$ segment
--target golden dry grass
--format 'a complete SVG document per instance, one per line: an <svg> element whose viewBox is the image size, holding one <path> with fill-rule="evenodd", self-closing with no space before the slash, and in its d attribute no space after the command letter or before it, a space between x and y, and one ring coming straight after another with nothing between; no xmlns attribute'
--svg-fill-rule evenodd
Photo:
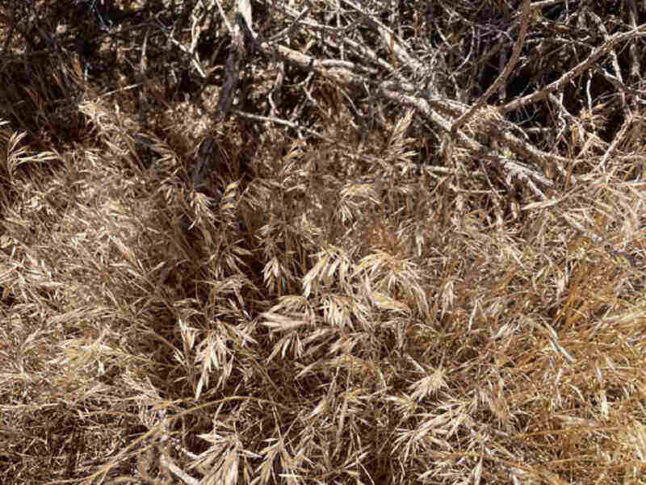
<svg viewBox="0 0 646 485"><path fill-rule="evenodd" d="M3 483L378 484L448 483L640 483L646 463L646 306L644 256L646 245L646 192L643 177L643 117L635 122L640 128L600 170L597 158L577 160L578 182L553 191L545 202L501 192L482 163L456 151L444 176L416 163L424 141L411 136L412 113L398 115L367 133L353 126L344 96L321 80L312 94L321 102L320 139L299 140L282 127L206 119L193 104L178 100L158 109L146 128L138 120L130 90L100 97L84 80L78 63L33 58L0 66L6 80L0 102L5 118L0 127L0 286L0 467ZM214 145L209 178L196 189L192 175L203 144ZM217 97L206 92L202 103L214 107ZM21 77L29 61L33 77Z"/></svg>

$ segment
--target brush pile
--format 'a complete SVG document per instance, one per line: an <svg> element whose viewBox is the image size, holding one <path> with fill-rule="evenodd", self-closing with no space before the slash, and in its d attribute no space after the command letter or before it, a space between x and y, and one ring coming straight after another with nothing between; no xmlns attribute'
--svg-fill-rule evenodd
<svg viewBox="0 0 646 485"><path fill-rule="evenodd" d="M0 6L0 478L6 484L71 483L214 484L487 484L638 483L646 468L646 182L643 177L646 154L646 7L642 1L512 0L394 1L346 0L4 0Z"/></svg>

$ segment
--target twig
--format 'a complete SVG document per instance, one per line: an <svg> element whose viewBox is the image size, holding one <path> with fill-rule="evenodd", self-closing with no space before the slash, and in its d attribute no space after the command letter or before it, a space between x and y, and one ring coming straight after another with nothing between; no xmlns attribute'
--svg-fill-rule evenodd
<svg viewBox="0 0 646 485"><path fill-rule="evenodd" d="M503 167L512 175L521 179L526 177L530 178L536 182L548 187L552 187L554 186L553 182L541 174L536 172L528 167L502 156L496 155L485 155L483 158L496 163Z"/></svg>
<svg viewBox="0 0 646 485"><path fill-rule="evenodd" d="M203 69L195 52L192 52L191 47L187 47L173 37L172 33L166 31L169 30L158 20L157 22L160 27L160 30L167 36L171 43L175 45L183 52L189 55L196 69L202 78L206 78L207 76Z"/></svg>
<svg viewBox="0 0 646 485"><path fill-rule="evenodd" d="M222 6L220 2L220 0L214 0L218 8L219 12L228 31L232 34L233 30L230 23L227 18Z"/></svg>
<svg viewBox="0 0 646 485"><path fill-rule="evenodd" d="M585 128L579 119L570 113L559 98L553 94L550 93L548 96L549 101L558 109L559 113L559 118L562 122L564 127L569 125L570 131L573 131L574 126L581 134L585 134L587 137L592 136Z"/></svg>
<svg viewBox="0 0 646 485"><path fill-rule="evenodd" d="M134 89L143 85L143 81L138 83L132 84L127 86L110 91L107 92L95 97L95 98L90 99L86 100L86 102L91 101L95 101L99 99L113 95L121 92L128 91Z"/></svg>
<svg viewBox="0 0 646 485"><path fill-rule="evenodd" d="M562 3L563 3L567 0L541 0L543 1L538 1L531 4L531 8L534 9L542 8L555 5Z"/></svg>
<svg viewBox="0 0 646 485"><path fill-rule="evenodd" d="M403 42L394 32L373 16L365 12L360 6L349 0L343 0L343 2L351 7L376 26L382 41L382 43L396 55L399 61L414 71L419 72L425 71L425 66L411 56L405 48Z"/></svg>
<svg viewBox="0 0 646 485"><path fill-rule="evenodd" d="M451 122L434 111L426 100L418 97L404 94L386 89L380 89L382 95L402 105L415 108L421 114L434 124L449 133L451 129ZM458 140L471 151L478 151L483 149L482 145L465 134L459 131L456 134Z"/></svg>
<svg viewBox="0 0 646 485"><path fill-rule="evenodd" d="M248 0L237 0L236 4L237 8L236 19L236 23L232 31L231 43L229 53L226 64L226 73L225 80L216 109L216 116L223 118L227 115L232 105L234 96L239 80L239 73L246 53L245 48L245 44L255 41L256 36L252 28L252 14L251 7Z"/></svg>
<svg viewBox="0 0 646 485"><path fill-rule="evenodd" d="M507 132L491 122L490 127L490 134L497 138L500 142L511 149L515 153L525 158L530 159L536 162L540 165L547 163L553 164L562 177L569 180L573 185L577 181L575 176L567 173L563 165L571 162L568 158L548 153L538 149L527 142Z"/></svg>
<svg viewBox="0 0 646 485"><path fill-rule="evenodd" d="M486 91L471 108L454 122L451 128L451 137L454 137L457 131L469 121L480 108L486 104L488 99L504 84L516 65L522 49L527 32L531 13L530 0L523 0L522 10L519 33L513 48L511 58L497 78Z"/></svg>
<svg viewBox="0 0 646 485"><path fill-rule="evenodd" d="M303 131L311 135L329 142L333 142L333 140L322 135L315 131L292 122L282 119L274 117L268 117L245 112L237 110L232 111L232 113L238 116L255 121L268 122L288 127L297 130Z"/></svg>
<svg viewBox="0 0 646 485"><path fill-rule="evenodd" d="M610 51L611 64L614 72L614 77L609 75L600 65L598 69L613 85L619 89L619 95L625 117L629 117L630 109L626 101L626 92L628 89L624 84L623 78L617 55L614 49ZM596 13L588 11L588 14L597 28L604 35L604 40L608 40L609 36L608 32L603 22Z"/></svg>
<svg viewBox="0 0 646 485"><path fill-rule="evenodd" d="M638 54L636 42L631 42L629 49L629 57L631 62L630 67L629 76L632 83L641 80L641 71L640 58ZM637 29L637 9L634 0L625 0L628 7L629 24L633 29Z"/></svg>
<svg viewBox="0 0 646 485"><path fill-rule="evenodd" d="M287 27L279 32L268 39L268 42L271 43L275 42L293 33L296 28L300 25L303 18L310 11L311 7L307 6L302 10L291 24Z"/></svg>
<svg viewBox="0 0 646 485"><path fill-rule="evenodd" d="M320 60L290 48L281 45L273 46L266 42L262 42L260 46L261 51L268 55L277 56L304 69L308 70L312 69L327 77L336 78L344 78L348 82L362 82L367 81L351 70L356 66L352 62L333 59Z"/></svg>
<svg viewBox="0 0 646 485"><path fill-rule="evenodd" d="M260 48L267 53L273 53L288 61L306 69L313 69L325 76L342 83L354 83L361 86L374 83L360 75L342 67L335 69L327 69L326 66L339 64L343 61L328 62L316 59L308 55L280 45L273 48L266 43L262 43ZM552 162L563 176L567 178L567 174L562 165L570 162L567 158L547 153L536 148L515 136L491 124L489 131L516 154L535 162L540 166L548 162ZM430 102L424 99L387 88L382 82L377 88L383 96L396 102L401 105L412 107L434 124L450 134L452 123L431 108ZM480 143L458 130L456 137L461 144L471 151L482 151L484 147ZM463 112L459 103L447 101L440 103L448 109ZM576 179L570 175L571 182L575 183ZM263 119L263 121L273 121L270 119ZM439 103L437 97L434 102Z"/></svg>
<svg viewBox="0 0 646 485"><path fill-rule="evenodd" d="M252 9L251 5L250 0L236 0L236 8L239 15L241 15L246 23L246 27L255 39L256 35L253 29L253 20Z"/></svg>
<svg viewBox="0 0 646 485"><path fill-rule="evenodd" d="M609 38L606 42L596 49L583 61L558 79L539 91L515 100L499 108L500 113L504 113L521 108L546 98L549 94L562 88L573 79L581 74L594 65L597 60L611 51L615 46L623 41L646 34L646 25L642 25L638 28L624 33L617 34Z"/></svg>
<svg viewBox="0 0 646 485"><path fill-rule="evenodd" d="M599 165L600 170L604 170L608 159L612 156L619 145L624 139L633 121L633 117L629 114L623 123L619 131L604 154L603 158Z"/></svg>

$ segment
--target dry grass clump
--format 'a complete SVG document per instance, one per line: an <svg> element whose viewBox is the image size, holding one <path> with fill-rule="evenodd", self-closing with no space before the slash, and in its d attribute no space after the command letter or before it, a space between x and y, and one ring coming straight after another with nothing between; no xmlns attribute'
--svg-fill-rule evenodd
<svg viewBox="0 0 646 485"><path fill-rule="evenodd" d="M551 136L530 130L521 145L507 132L486 151L505 119L491 108L483 109L452 138L429 131L426 123L461 117L461 102L420 101L410 93L382 92L386 102L374 109L356 84L324 73L309 77L290 53L277 64L258 60L259 91L264 95L274 73L293 82L254 115L255 92L229 108L235 116L207 116L221 101L222 91L208 86L184 96L163 87L163 67L152 64L145 76L129 64L130 50L114 61L115 72L84 73L83 59L67 51L62 34L57 57L28 57L11 41L1 60L7 88L0 89L0 287L0 469L3 483L182 483L186 484L415 483L639 483L646 461L646 295L645 291L646 193L643 180L644 116L634 104L612 141L603 140L604 120L576 116L581 128L558 136L555 151L546 149ZM202 18L197 4L179 2L187 13L176 22L207 18L224 30L217 9ZM323 3L300 15L311 27L329 6ZM188 56L193 75L209 66L204 56ZM339 47L331 40L313 45L313 56ZM145 16L132 2L113 2L116 7ZM373 52L384 63L404 54L392 39L392 59ZM179 42L188 43L195 31L178 29ZM225 49L209 58L214 65L227 62ZM457 2L460 15L471 14L469 2ZM181 64L182 56L174 51L168 62ZM408 39L412 49L422 49L416 37ZM378 42L381 29L364 35ZM140 88L128 87L138 71ZM437 60L448 64L455 52ZM391 76L408 75L405 66Z"/></svg>

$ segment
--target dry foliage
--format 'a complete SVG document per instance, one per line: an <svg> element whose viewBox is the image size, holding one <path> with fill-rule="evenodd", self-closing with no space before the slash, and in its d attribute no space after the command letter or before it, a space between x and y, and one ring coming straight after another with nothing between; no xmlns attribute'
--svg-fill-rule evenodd
<svg viewBox="0 0 646 485"><path fill-rule="evenodd" d="M16 0L0 4L0 479L4 483L278 484L639 483L646 467L646 270L645 93L644 5L637 1L504 1L400 2L349 0L242 1Z"/></svg>

